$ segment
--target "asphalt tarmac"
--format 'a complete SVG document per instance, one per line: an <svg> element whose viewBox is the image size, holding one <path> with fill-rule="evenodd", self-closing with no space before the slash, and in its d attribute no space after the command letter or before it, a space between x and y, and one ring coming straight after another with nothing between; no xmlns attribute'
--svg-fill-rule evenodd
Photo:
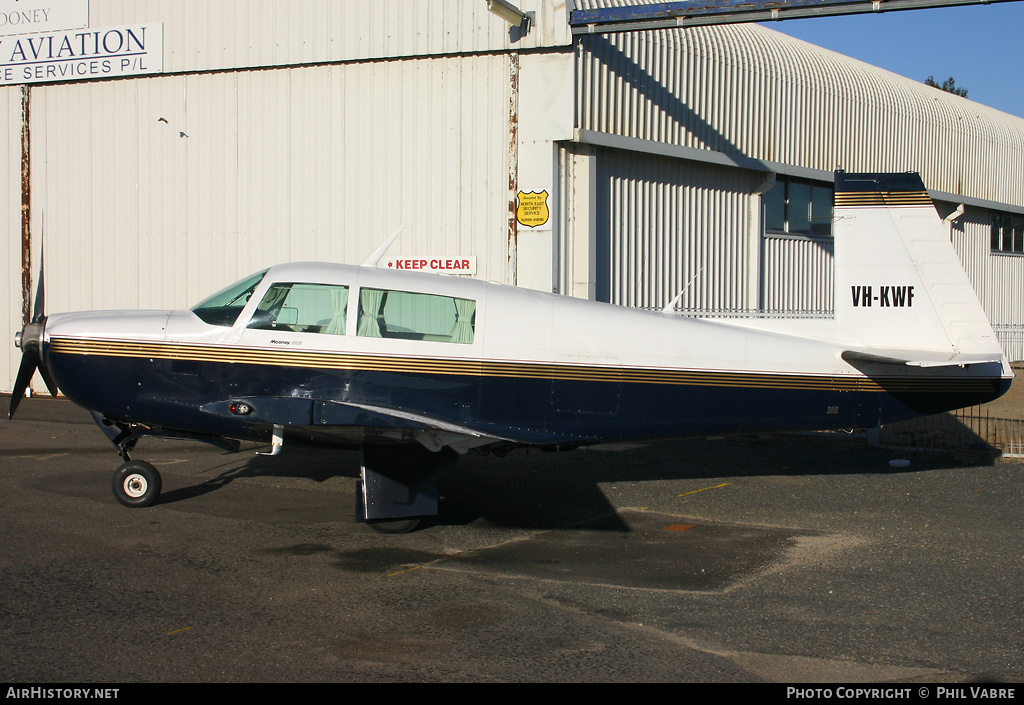
<svg viewBox="0 0 1024 705"><path fill-rule="evenodd" d="M189 442L143 439L133 455L160 468L164 491L155 507L125 509L110 494L111 476L120 459L87 415L64 401L33 399L23 402L14 421L0 425L0 672L7 683L308 682L673 682L738 683L1018 683L1024 680L1024 463L1016 459L980 466L959 465L951 455L903 453L868 447L862 438L809 436L743 437L596 448L556 454L516 451L503 458L467 454L441 482L442 515L412 534L385 537L354 521L357 453L287 444L278 457L257 456L251 443L236 454Z"/></svg>

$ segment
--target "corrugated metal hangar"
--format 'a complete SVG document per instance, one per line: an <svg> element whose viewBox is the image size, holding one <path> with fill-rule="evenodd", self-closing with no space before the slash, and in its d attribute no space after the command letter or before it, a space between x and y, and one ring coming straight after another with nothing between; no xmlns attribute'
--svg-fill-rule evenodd
<svg viewBox="0 0 1024 705"><path fill-rule="evenodd" d="M12 336L27 316L45 250L47 311L119 308L182 308L259 268L286 261L313 260L360 263L400 224L407 228L389 253L392 266L421 267L638 307L663 307L679 295L680 310L814 314L832 309L831 171L920 171L997 331L1024 330L1024 172L1024 120L752 24L599 34L573 34L569 12L634 2L517 0L532 22L524 31L488 11L486 0L47 0L1 0L0 5L0 123L5 134L0 211L7 244L1 253L9 281L0 319ZM11 344L0 346L4 390L11 390L20 356ZM1010 359L1024 359L1018 335Z"/></svg>

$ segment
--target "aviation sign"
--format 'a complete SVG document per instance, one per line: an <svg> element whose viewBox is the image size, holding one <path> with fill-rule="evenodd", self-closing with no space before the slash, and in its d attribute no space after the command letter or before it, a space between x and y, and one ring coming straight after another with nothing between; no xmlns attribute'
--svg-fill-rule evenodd
<svg viewBox="0 0 1024 705"><path fill-rule="evenodd" d="M147 24L0 37L0 85L106 78L161 73L163 65L162 22Z"/></svg>

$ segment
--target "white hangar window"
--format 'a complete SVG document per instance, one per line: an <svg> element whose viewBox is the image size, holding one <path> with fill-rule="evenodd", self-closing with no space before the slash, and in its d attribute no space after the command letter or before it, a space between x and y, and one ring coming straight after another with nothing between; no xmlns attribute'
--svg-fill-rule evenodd
<svg viewBox="0 0 1024 705"><path fill-rule="evenodd" d="M775 234L791 235L816 238L830 238L832 234L832 220L833 188L810 181L779 175L774 186L764 194L763 199L765 210L765 232L770 235Z"/></svg>
<svg viewBox="0 0 1024 705"><path fill-rule="evenodd" d="M1001 212L993 212L991 224L991 249L993 253L1024 253L1024 215Z"/></svg>

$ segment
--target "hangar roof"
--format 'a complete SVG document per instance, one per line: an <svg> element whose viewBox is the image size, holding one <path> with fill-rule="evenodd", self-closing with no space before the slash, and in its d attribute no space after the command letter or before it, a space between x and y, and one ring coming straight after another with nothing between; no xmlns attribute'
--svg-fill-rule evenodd
<svg viewBox="0 0 1024 705"><path fill-rule="evenodd" d="M840 167L850 171L920 171L929 189L986 201L1024 206L1024 175L1018 166L1024 161L1024 120L1017 117L791 37L754 23L582 36L578 54L577 127L583 130L824 171ZM611 4L591 0L576 3L582 6Z"/></svg>

